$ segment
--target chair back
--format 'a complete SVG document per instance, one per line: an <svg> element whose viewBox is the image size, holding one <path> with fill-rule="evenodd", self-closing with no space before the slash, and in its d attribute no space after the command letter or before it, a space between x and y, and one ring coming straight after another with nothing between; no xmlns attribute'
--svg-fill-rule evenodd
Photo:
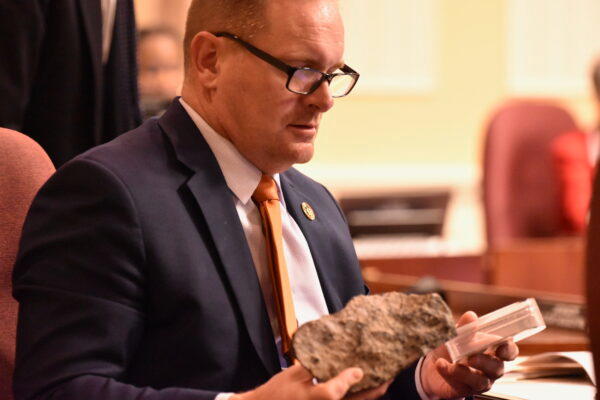
<svg viewBox="0 0 600 400"><path fill-rule="evenodd" d="M14 367L17 309L17 303L12 297L12 290L11 277L23 224L26 214L35 195L41 186L54 171L54 166L44 151L34 140L20 133L0 128L0 399L12 400L12 374Z"/></svg>
<svg viewBox="0 0 600 400"><path fill-rule="evenodd" d="M488 125L485 139L483 167L483 195L487 242L490 249L513 239L539 237L548 237L560 235L563 225L559 188L552 160L550 148L552 140L560 134L577 129L575 122L569 113L560 106L546 101L522 100L514 100L505 104L493 113Z"/></svg>

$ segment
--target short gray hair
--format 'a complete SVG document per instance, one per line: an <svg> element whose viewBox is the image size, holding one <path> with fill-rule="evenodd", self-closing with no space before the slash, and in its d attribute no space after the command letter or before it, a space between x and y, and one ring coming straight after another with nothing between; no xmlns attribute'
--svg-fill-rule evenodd
<svg viewBox="0 0 600 400"><path fill-rule="evenodd" d="M224 31L241 36L245 39L251 38L255 33L265 28L266 22L264 17L267 0L192 0L187 16L184 43L184 58L186 70L189 62L191 42L198 33L204 31L213 32Z"/></svg>

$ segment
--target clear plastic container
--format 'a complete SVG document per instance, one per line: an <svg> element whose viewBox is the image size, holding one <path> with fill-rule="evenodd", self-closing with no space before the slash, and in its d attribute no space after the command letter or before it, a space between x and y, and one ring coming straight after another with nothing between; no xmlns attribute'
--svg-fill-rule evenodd
<svg viewBox="0 0 600 400"><path fill-rule="evenodd" d="M512 338L516 342L540 332L546 327L535 298L530 298L525 301L514 303L485 315L472 322L457 328L457 336L446 342L446 346L453 362L484 351L495 346L508 339Z"/></svg>

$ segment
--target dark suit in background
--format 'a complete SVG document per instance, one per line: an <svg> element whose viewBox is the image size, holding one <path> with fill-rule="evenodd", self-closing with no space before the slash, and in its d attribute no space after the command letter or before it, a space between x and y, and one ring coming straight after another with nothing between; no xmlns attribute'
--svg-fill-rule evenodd
<svg viewBox="0 0 600 400"><path fill-rule="evenodd" d="M275 343L249 247L230 191L212 151L177 100L160 120L150 120L137 129L83 155L68 163L44 186L34 202L26 223L14 276L14 295L20 301L17 355L14 387L16 399L157 400L211 400L220 392L250 390L280 371ZM339 311L353 296L366 292L345 219L327 189L292 168L280 175L286 205L309 244L329 312ZM390 392L403 399L417 399L413 366L400 375ZM302 214L301 202L309 202L318 216L313 222Z"/></svg>
<svg viewBox="0 0 600 400"><path fill-rule="evenodd" d="M0 126L24 132L38 142L47 152L57 167L80 153L139 125L140 119L136 78L135 24L132 0L118 0L110 56L106 64L102 64L102 14L99 0L0 0Z"/></svg>
<svg viewBox="0 0 600 400"><path fill-rule="evenodd" d="M593 353L595 370L600 372L600 174L595 173L593 192L590 207L590 221L588 229L587 241L586 268L587 304L587 311L590 342L590 346ZM600 399L600 390L595 398Z"/></svg>

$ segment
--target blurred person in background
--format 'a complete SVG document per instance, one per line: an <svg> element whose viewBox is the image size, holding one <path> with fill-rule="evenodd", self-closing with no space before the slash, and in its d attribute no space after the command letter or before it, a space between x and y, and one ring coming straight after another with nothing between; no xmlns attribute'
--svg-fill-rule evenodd
<svg viewBox="0 0 600 400"><path fill-rule="evenodd" d="M159 116L163 113L174 98L179 95L183 78L183 56L181 50L181 41L178 35L171 29L164 27L142 29L139 34L138 45L138 58L139 72L138 79L140 94L140 105L144 119L155 116Z"/></svg>
<svg viewBox="0 0 600 400"><path fill-rule="evenodd" d="M598 119L596 126L592 131L577 131L565 132L554 139L551 144L551 153L557 176L559 182L560 200L562 207L564 228L565 232L573 234L582 234L586 230L590 200L592 193L592 185L595 167L600 151L600 59L593 65L591 77L594 89Z"/></svg>
<svg viewBox="0 0 600 400"><path fill-rule="evenodd" d="M135 20L132 0L0 0L0 109L0 126L23 132L38 142L58 167L78 154L96 145L109 141L121 133L134 128L141 122L138 102L135 43Z"/></svg>

